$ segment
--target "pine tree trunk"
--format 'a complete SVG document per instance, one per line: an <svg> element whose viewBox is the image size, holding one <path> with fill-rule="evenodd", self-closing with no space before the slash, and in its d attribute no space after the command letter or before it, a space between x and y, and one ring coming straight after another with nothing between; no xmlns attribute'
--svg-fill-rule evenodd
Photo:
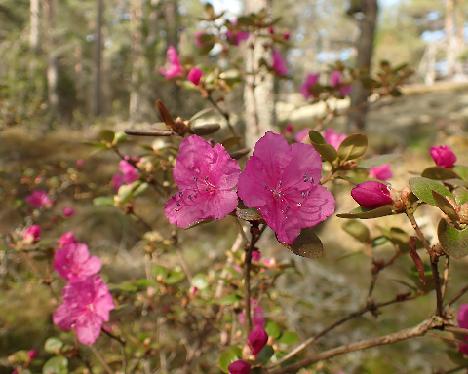
<svg viewBox="0 0 468 374"><path fill-rule="evenodd" d="M32 52L37 53L40 51L40 0L30 0L30 26L29 41L30 47Z"/></svg>
<svg viewBox="0 0 468 374"><path fill-rule="evenodd" d="M179 33L178 32L179 17L178 12L178 0L167 0L164 11L165 12L166 30L166 36L167 48L174 46L178 50ZM172 93L173 101L173 110L176 111L180 110L179 87L176 85L174 85Z"/></svg>
<svg viewBox="0 0 468 374"><path fill-rule="evenodd" d="M141 26L143 14L142 13L142 0L132 0L131 7L131 17L132 39L132 61L133 61L131 82L130 103L129 108L130 122L136 122L141 120L141 103L142 99L141 94L141 80L140 76L142 71L142 42Z"/></svg>
<svg viewBox="0 0 468 374"><path fill-rule="evenodd" d="M356 68L364 75L368 75L371 71L373 48L374 40L378 11L377 0L361 0L360 8L362 12L362 18L358 20L360 34L356 44L357 54ZM366 120L368 109L368 99L370 92L364 85L362 81L358 80L353 84L351 96L351 103L348 118L348 125L350 130L358 129L359 130L364 130L366 126Z"/></svg>
<svg viewBox="0 0 468 374"><path fill-rule="evenodd" d="M104 7L103 0L97 0L96 26L95 37L95 70L94 93L94 103L93 107L95 116L100 116L102 113L102 44L102 33L103 21Z"/></svg>
<svg viewBox="0 0 468 374"><path fill-rule="evenodd" d="M56 16L57 8L56 0L45 0L45 7L47 20L48 40L47 46L48 56L47 74L48 92L48 99L51 116L53 120L58 116L59 108L59 102L58 85L59 73L58 58L56 50L56 39L55 35L56 31Z"/></svg>
<svg viewBox="0 0 468 374"><path fill-rule="evenodd" d="M245 51L246 71L250 73L255 72L255 74L249 74L246 79L246 84L244 90L245 120L246 125L245 138L246 146L252 148L256 141L267 131L272 129L274 118L274 80L270 73L262 72L258 72L259 62L262 58L267 61L271 61L270 50L264 47L265 40L258 36L253 35L249 40ZM258 12L262 9L270 10L270 5L268 0L244 0L245 10L246 13Z"/></svg>
<svg viewBox="0 0 468 374"><path fill-rule="evenodd" d="M447 59L447 74L449 78L453 77L455 73L455 69L457 49L457 43L455 31L454 17L455 5L455 0L446 0L445 30L447 40L446 41L447 49L446 53Z"/></svg>

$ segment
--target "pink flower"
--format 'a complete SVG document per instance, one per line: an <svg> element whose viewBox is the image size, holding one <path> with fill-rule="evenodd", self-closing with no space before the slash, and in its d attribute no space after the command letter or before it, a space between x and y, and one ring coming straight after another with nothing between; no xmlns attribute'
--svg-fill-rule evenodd
<svg viewBox="0 0 468 374"><path fill-rule="evenodd" d="M328 128L328 129L324 131L324 138L326 142L333 146L336 149L338 149L343 140L346 138L346 134L341 133L337 132L330 128Z"/></svg>
<svg viewBox="0 0 468 374"><path fill-rule="evenodd" d="M286 76L288 73L288 69L286 61L279 51L275 49L273 49L272 54L272 67L275 72L280 76Z"/></svg>
<svg viewBox="0 0 468 374"><path fill-rule="evenodd" d="M462 328L467 329L468 327L468 304L462 304L459 309L457 317L459 327ZM464 341L459 343L459 352L465 355L468 355L468 336L465 335L463 339Z"/></svg>
<svg viewBox="0 0 468 374"><path fill-rule="evenodd" d="M237 29L237 20L232 20L231 23L232 27L227 29L226 34L226 38L229 43L236 46L240 45L240 43L249 39L250 35L250 33L246 31L244 31Z"/></svg>
<svg viewBox="0 0 468 374"><path fill-rule="evenodd" d="M119 163L119 170L112 178L112 185L114 190L118 190L122 185L130 184L134 182L139 179L139 174L137 169L131 164L125 160L121 160Z"/></svg>
<svg viewBox="0 0 468 374"><path fill-rule="evenodd" d="M384 184L379 182L373 181L367 181L362 183L361 183L352 189L351 194L354 200L360 205L367 208L373 208L385 205L388 205L393 203L388 187Z"/></svg>
<svg viewBox="0 0 468 374"><path fill-rule="evenodd" d="M186 78L196 86L198 86L203 75L203 71L199 68L197 67L193 67L189 72Z"/></svg>
<svg viewBox="0 0 468 374"><path fill-rule="evenodd" d="M268 335L264 329L263 326L259 325L255 325L250 333L248 337L248 344L251 350L253 355L257 355L264 347L266 344L268 340Z"/></svg>
<svg viewBox="0 0 468 374"><path fill-rule="evenodd" d="M79 159L77 160L76 160L75 164L78 169L80 169L84 167L85 165L85 160L83 159Z"/></svg>
<svg viewBox="0 0 468 374"><path fill-rule="evenodd" d="M261 258L261 252L257 249L256 249L252 251L252 260L255 262L259 262Z"/></svg>
<svg viewBox="0 0 468 374"><path fill-rule="evenodd" d="M350 94L352 89L351 85L349 85L343 84L343 81L342 72L338 70L333 70L330 76L330 83L333 88L337 88L339 91L340 95L345 96Z"/></svg>
<svg viewBox="0 0 468 374"><path fill-rule="evenodd" d="M286 134L292 134L294 131L294 126L290 123L285 127L284 132Z"/></svg>
<svg viewBox="0 0 468 374"><path fill-rule="evenodd" d="M174 78L181 77L183 73L183 69L176 49L174 46L170 46L167 51L167 68L160 68L160 72L165 78L169 80Z"/></svg>
<svg viewBox="0 0 468 374"><path fill-rule="evenodd" d="M195 44L198 48L202 48L204 45L203 41L203 37L205 34L205 32L200 30L199 30L194 33L195 39Z"/></svg>
<svg viewBox="0 0 468 374"><path fill-rule="evenodd" d="M79 342L85 345L90 345L94 344L98 337L103 323L108 321L110 312L115 308L112 298L107 286L97 274L81 280L67 283L62 291L62 303L55 312L53 318L55 324L61 329L66 331L73 330L76 334Z"/></svg>
<svg viewBox="0 0 468 374"><path fill-rule="evenodd" d="M62 211L64 217L70 217L74 215L75 213L75 211L73 207L69 207L67 206L63 208Z"/></svg>
<svg viewBox="0 0 468 374"><path fill-rule="evenodd" d="M24 230L22 234L22 238L23 242L27 244L31 244L39 241L40 240L41 232L41 228L39 225L35 224L28 227Z"/></svg>
<svg viewBox="0 0 468 374"><path fill-rule="evenodd" d="M31 361L35 359L38 355L38 352L36 350L32 349L27 352L27 354L29 361Z"/></svg>
<svg viewBox="0 0 468 374"><path fill-rule="evenodd" d="M257 301L256 301L252 303L254 307L253 310L253 323L256 327L257 325L263 327L265 326L265 321L264 312L263 308L259 305Z"/></svg>
<svg viewBox="0 0 468 374"><path fill-rule="evenodd" d="M234 361L228 366L228 370L229 374L250 374L251 372L251 365L247 362L245 360L239 359L235 361Z"/></svg>
<svg viewBox="0 0 468 374"><path fill-rule="evenodd" d="M283 34L283 38L287 41L290 40L291 36L291 33L289 31L285 31Z"/></svg>
<svg viewBox="0 0 468 374"><path fill-rule="evenodd" d="M165 214L171 223L182 228L187 228L197 222L210 218L221 219L234 210L237 205L238 200L236 192L236 187L239 177L240 169L236 161L231 158L222 145L218 144L212 147L210 143L198 135L192 135L187 137L181 142L174 172L174 178L179 191L166 203Z"/></svg>
<svg viewBox="0 0 468 374"><path fill-rule="evenodd" d="M320 76L321 75L317 73L315 74L307 74L306 78L301 86L300 91L304 98L307 99L312 96L314 96L315 95L311 92L313 87L318 84Z"/></svg>
<svg viewBox="0 0 468 374"><path fill-rule="evenodd" d="M66 232L60 236L59 241L58 239L59 248L67 244L72 244L77 243L77 241L74 235L71 231L67 232Z"/></svg>
<svg viewBox="0 0 468 374"><path fill-rule="evenodd" d="M371 167L369 173L370 177L381 180L387 180L393 177L393 173L389 164L382 164L384 165L373 167Z"/></svg>
<svg viewBox="0 0 468 374"><path fill-rule="evenodd" d="M247 206L257 208L265 221L275 232L280 242L291 244L299 234L302 228L311 227L323 221L333 213L335 204L332 194L325 188L319 184L322 170L322 162L320 156L311 145L296 143L289 145L284 137L273 132L268 132L256 142L253 155L247 162L245 170L241 173L238 186L238 194Z"/></svg>
<svg viewBox="0 0 468 374"><path fill-rule="evenodd" d="M48 195L46 191L42 190L36 190L31 193L31 194L27 196L25 200L27 204L34 208L40 208L45 207L50 208L53 204L53 202Z"/></svg>
<svg viewBox="0 0 468 374"><path fill-rule="evenodd" d="M447 168L452 168L454 165L457 159L454 153L449 146L443 145L439 146L435 146L430 148L430 154L434 161L438 167Z"/></svg>
<svg viewBox="0 0 468 374"><path fill-rule="evenodd" d="M295 133L294 138L295 141L301 143L306 143L306 142L309 138L309 129L304 129Z"/></svg>
<svg viewBox="0 0 468 374"><path fill-rule="evenodd" d="M54 259L54 267L58 274L64 279L70 281L75 281L83 279L98 273L101 267L101 262L98 257L90 255L87 244L82 243L72 243L63 245L56 251Z"/></svg>

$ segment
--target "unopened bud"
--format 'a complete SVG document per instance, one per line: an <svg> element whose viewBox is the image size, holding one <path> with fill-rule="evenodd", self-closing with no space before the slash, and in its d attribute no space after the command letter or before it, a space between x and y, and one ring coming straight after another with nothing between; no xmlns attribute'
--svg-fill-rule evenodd
<svg viewBox="0 0 468 374"><path fill-rule="evenodd" d="M190 131L195 134L200 135L205 135L213 133L219 130L221 126L217 123L197 123L190 126Z"/></svg>

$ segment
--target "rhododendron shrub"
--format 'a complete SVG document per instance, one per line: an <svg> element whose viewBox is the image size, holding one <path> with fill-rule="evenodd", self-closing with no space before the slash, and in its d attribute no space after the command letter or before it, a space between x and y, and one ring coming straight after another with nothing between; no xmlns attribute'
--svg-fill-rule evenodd
<svg viewBox="0 0 468 374"><path fill-rule="evenodd" d="M125 131L99 130L93 147L115 156L114 176L80 185L93 161L70 163L60 183L44 170L31 177L23 176L23 188L18 190L18 206L25 218L15 231L4 237L3 255L14 265L6 269L9 285L24 277L40 285L47 296L51 334L41 347L28 347L6 358L13 371L123 373L167 372L248 374L261 373L344 372L361 360L347 354L398 342L405 350L408 339L421 337L418 347L440 337L457 367L443 363L436 370L448 371L466 366L467 342L466 284L459 284L467 254L468 207L467 168L461 165L462 156L445 145L424 149L424 170L399 168L398 154L379 155L364 133L339 130L334 119L341 114L332 104L349 96L356 80L366 81L375 100L394 94L407 75L405 68L381 64L372 76L339 62L293 80L294 66L287 66L287 51L295 36L263 12L228 20L206 4L206 14L194 35L185 35L197 52L195 57L169 46L165 66L157 66L168 84L178 84L182 95L195 95L209 107L187 119L158 100L156 104L161 123L146 130L129 128ZM250 150L243 140L240 126L231 119L244 113L239 107L229 108L229 99L237 86L248 88L248 77L270 74L289 82L305 105L324 103L325 113L305 126L288 122L267 124L271 130L260 135ZM101 238L107 234L99 214L107 210L118 222L127 220L136 226L132 244L118 244L125 261L117 261L114 248ZM338 266L320 283L309 283L295 294L288 287L296 287L309 271L319 273L348 259L348 248L353 251L352 261L365 265L346 275L361 285L364 277L370 281L364 291L342 281ZM237 61L242 48L253 50L259 39L266 52L254 71L244 69ZM407 318L402 304L419 309L416 317ZM348 292L353 302L343 309L335 299L345 297ZM87 223L98 231L100 240L84 232ZM373 317L371 332L362 328L365 317ZM96 217L78 218L93 205ZM201 121L214 110L222 120ZM140 136L156 138L137 147ZM331 259L331 266L316 260L324 255ZM434 353L432 344L426 351Z"/></svg>

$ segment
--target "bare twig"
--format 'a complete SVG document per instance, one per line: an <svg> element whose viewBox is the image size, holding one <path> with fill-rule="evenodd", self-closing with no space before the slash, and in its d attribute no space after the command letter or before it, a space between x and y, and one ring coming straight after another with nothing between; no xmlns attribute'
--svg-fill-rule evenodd
<svg viewBox="0 0 468 374"><path fill-rule="evenodd" d="M448 302L449 307L450 306L456 302L459 299L468 291L468 285L465 285L461 290L457 292L453 298Z"/></svg>
<svg viewBox="0 0 468 374"><path fill-rule="evenodd" d="M208 93L207 98L214 108L225 120L226 124L228 127L233 136L237 137L238 136L231 122L229 113L222 109L217 102L213 97L211 93Z"/></svg>
<svg viewBox="0 0 468 374"><path fill-rule="evenodd" d="M91 350L98 360L106 373L109 374L113 374L113 372L111 368L109 367L107 363L96 348L95 347L91 345L89 348Z"/></svg>
<svg viewBox="0 0 468 374"><path fill-rule="evenodd" d="M131 130L125 130L126 135L143 136L169 136L176 135L175 131L169 130L151 130L147 131Z"/></svg>
<svg viewBox="0 0 468 374"><path fill-rule="evenodd" d="M425 335L429 330L444 327L444 322L441 318L433 317L433 318L425 320L416 326L398 331L390 334L374 338L364 340L354 343L343 345L318 354L314 354L298 362L284 368L280 368L268 371L269 374L279 374L294 373L301 368L305 367L318 361L353 352L365 350L375 347L385 345L392 344Z"/></svg>

